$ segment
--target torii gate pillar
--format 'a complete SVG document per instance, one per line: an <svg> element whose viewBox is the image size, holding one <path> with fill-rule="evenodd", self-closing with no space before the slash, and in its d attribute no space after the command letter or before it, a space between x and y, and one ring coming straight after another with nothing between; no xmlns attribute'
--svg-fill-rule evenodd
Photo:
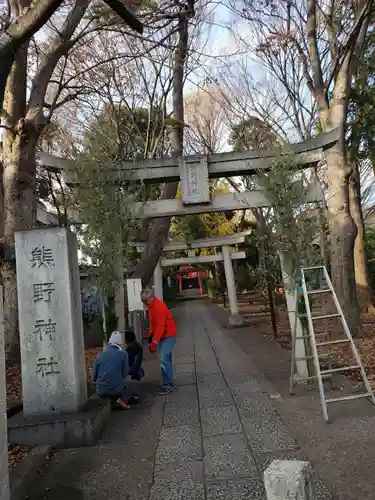
<svg viewBox="0 0 375 500"><path fill-rule="evenodd" d="M224 266L228 296L230 309L230 313L228 321L229 326L242 326L244 322L243 316L239 312L237 300L236 288L233 270L232 261L230 253L229 246L225 245L221 247L224 261Z"/></svg>

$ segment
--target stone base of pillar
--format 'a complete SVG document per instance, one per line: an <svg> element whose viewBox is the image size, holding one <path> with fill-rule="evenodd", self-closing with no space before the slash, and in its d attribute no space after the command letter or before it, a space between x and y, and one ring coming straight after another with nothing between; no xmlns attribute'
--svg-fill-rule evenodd
<svg viewBox="0 0 375 500"><path fill-rule="evenodd" d="M238 327L245 326L244 318L242 314L238 313L237 314L229 315L228 320L228 327Z"/></svg>
<svg viewBox="0 0 375 500"><path fill-rule="evenodd" d="M88 401L84 409L80 412L71 414L42 416L26 417L21 412L12 417L8 421L8 442L15 444L20 444L29 446L44 445L50 445L61 448L68 448L86 446L94 446L97 442L104 426L110 415L110 401L93 396Z"/></svg>

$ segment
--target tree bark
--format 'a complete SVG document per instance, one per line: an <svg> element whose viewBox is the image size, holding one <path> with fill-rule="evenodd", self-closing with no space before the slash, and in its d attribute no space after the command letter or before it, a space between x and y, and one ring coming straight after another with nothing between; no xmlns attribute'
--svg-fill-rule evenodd
<svg viewBox="0 0 375 500"><path fill-rule="evenodd" d="M355 279L354 260L354 245L357 234L357 227L352 218L350 211L349 195L348 168L344 150L339 142L326 152L328 175L328 194L327 198L328 218L331 240L331 270L333 285L353 336L358 335L360 331L360 317Z"/></svg>
<svg viewBox="0 0 375 500"><path fill-rule="evenodd" d="M3 261L1 270L4 289L5 345L8 359L18 359L19 353L18 320L17 290L14 235L15 231L31 229L35 226L37 206L37 200L35 190L35 182L36 164L35 155L37 139L33 130L28 130L21 127L16 136L3 151L3 168L4 214Z"/></svg>
<svg viewBox="0 0 375 500"><path fill-rule="evenodd" d="M173 158L177 161L183 154L184 114L183 90L184 80L184 70L188 47L188 40L189 18L193 16L193 11L182 7L179 14L178 27L178 41L174 56L173 83L173 113L174 123L171 135L171 153ZM143 286L147 286L150 282L155 268L160 257L168 236L171 220L171 218L162 218L153 221L147 244L133 275L142 279ZM178 182L164 184L163 191L161 199L171 199L175 198L178 187Z"/></svg>
<svg viewBox="0 0 375 500"><path fill-rule="evenodd" d="M4 288L5 339L7 359L19 359L18 312L14 236L15 231L32 229L37 223L36 168L36 149L39 138L48 122L43 113L45 97L49 82L59 60L69 45L70 39L83 16L88 4L88 0L78 0L67 16L59 34L50 41L50 48L44 56L33 78L28 103L26 99L27 95L27 42L15 54L14 62L8 78L3 101L5 114L3 120L5 127L1 156L3 174L2 195L4 219L3 228L3 257L1 272ZM47 0L49 5L55 5L52 0ZM40 5L47 2L39 0Z"/></svg>
<svg viewBox="0 0 375 500"><path fill-rule="evenodd" d="M349 187L350 207L350 212L357 229L357 234L354 246L354 255L355 277L360 308L364 313L374 309L373 302L373 292L371 287L366 253L365 248L365 227L361 202L360 183L358 164L355 162L353 165L353 173L350 179Z"/></svg>
<svg viewBox="0 0 375 500"><path fill-rule="evenodd" d="M331 270L333 284L353 335L359 333L361 325L355 279L354 262L354 246L357 233L357 227L350 213L349 180L351 173L351 166L347 160L345 129L348 111L350 88L352 77L358 63L358 57L362 50L373 4L373 0L361 0L352 8L355 19L341 55L334 63L329 81L324 81L319 42L318 28L319 20L317 0L307 0L307 34L309 65L305 62L305 74L307 83L316 101L321 125L324 131L329 131L338 127L340 134L340 139L336 144L325 152L326 156L328 172L328 196L327 203L329 224L331 240ZM327 89L334 83L330 97ZM338 43L336 37L333 43Z"/></svg>
<svg viewBox="0 0 375 500"><path fill-rule="evenodd" d="M39 0L33 4L33 6L28 8L25 13L16 19L9 27L5 33L1 34L0 39L0 110L2 110L7 80L17 53L21 46L29 40L49 19L60 6L63 0Z"/></svg>

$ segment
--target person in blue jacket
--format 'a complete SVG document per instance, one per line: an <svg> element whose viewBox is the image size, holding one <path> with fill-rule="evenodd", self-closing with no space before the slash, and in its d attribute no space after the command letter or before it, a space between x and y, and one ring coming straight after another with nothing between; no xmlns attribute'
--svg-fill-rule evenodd
<svg viewBox="0 0 375 500"><path fill-rule="evenodd" d="M131 376L131 379L139 381L143 378L145 374L144 370L142 366L143 360L143 348L141 344L137 340L134 332L130 330L125 332L126 350L128 354L129 368L129 376Z"/></svg>
<svg viewBox="0 0 375 500"><path fill-rule="evenodd" d="M130 409L129 403L134 403L131 388L126 385L125 380L128 375L129 367L128 354L123 348L123 335L118 331L114 331L109 338L107 349L99 354L96 359L93 368L92 376L93 380L96 384L96 393L101 397L109 398L123 409Z"/></svg>

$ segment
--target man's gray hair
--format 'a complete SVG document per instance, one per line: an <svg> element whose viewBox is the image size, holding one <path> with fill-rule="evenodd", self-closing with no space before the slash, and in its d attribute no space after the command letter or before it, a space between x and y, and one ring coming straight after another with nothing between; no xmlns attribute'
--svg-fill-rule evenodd
<svg viewBox="0 0 375 500"><path fill-rule="evenodd" d="M141 291L141 297L146 299L147 300L152 297L154 296L154 294L153 290L149 288L146 288Z"/></svg>

